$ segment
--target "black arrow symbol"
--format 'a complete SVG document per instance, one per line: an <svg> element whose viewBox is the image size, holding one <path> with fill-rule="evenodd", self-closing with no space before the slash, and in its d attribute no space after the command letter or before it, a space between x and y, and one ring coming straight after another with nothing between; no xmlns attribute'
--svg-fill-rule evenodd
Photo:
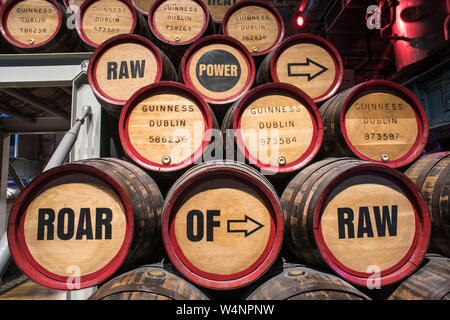
<svg viewBox="0 0 450 320"><path fill-rule="evenodd" d="M308 78L308 82L314 79L328 70L328 68L314 61L309 58L306 58L306 62L304 63L289 63L287 64L288 72L288 76L293 77L300 77L304 76ZM296 73L292 72L292 68L295 67L299 67L310 66L311 64L315 65L320 68L320 71L319 71L313 75L309 73Z"/></svg>
<svg viewBox="0 0 450 320"><path fill-rule="evenodd" d="M227 220L227 232L232 233L245 233L245 237L246 237L252 234L260 229L264 227L264 225L246 215L245 216L244 220ZM233 223L245 223L247 227L246 229L242 230L232 230L231 228L231 224ZM248 224L249 221L256 225L256 227L252 229L254 230L249 231L248 229L249 223Z"/></svg>

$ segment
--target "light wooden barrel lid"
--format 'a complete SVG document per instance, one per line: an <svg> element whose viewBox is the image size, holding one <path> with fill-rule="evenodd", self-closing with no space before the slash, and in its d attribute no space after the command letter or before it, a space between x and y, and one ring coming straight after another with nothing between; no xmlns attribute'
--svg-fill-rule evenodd
<svg viewBox="0 0 450 320"><path fill-rule="evenodd" d="M133 215L130 204L124 191L116 181L102 171L90 166L75 164L69 164L46 171L34 179L21 194L12 209L8 227L8 239L12 255L18 267L30 278L44 286L60 290L69 290L93 286L106 280L120 267L128 252L133 234Z"/></svg>
<svg viewBox="0 0 450 320"><path fill-rule="evenodd" d="M3 6L0 12L0 30L5 39L13 45L22 48L38 48L47 44L53 40L60 30L65 22L57 2L53 0L13 0Z"/></svg>
<svg viewBox="0 0 450 320"><path fill-rule="evenodd" d="M137 11L146 16L148 15L151 7L155 2L157 0L132 0L132 2Z"/></svg>
<svg viewBox="0 0 450 320"><path fill-rule="evenodd" d="M343 75L343 64L339 53L332 44L320 37L310 34L297 34L285 39L275 50L270 63L270 69L271 75L275 82L282 82L291 84L299 88L311 97L315 103L324 101L332 96L338 89L342 81Z"/></svg>
<svg viewBox="0 0 450 320"><path fill-rule="evenodd" d="M322 123L318 109L312 100L298 88L284 83L270 83L258 87L248 92L239 102L234 112L233 123L236 142L241 151L251 163L262 169L279 173L295 171L309 163L317 153L320 148L322 137Z"/></svg>
<svg viewBox="0 0 450 320"><path fill-rule="evenodd" d="M119 121L119 133L122 146L129 157L135 162L146 169L154 171L171 172L183 169L192 164L203 154L212 137L213 119L209 106L195 91L181 84L167 81L162 81L138 90L128 101L122 110Z"/></svg>
<svg viewBox="0 0 450 320"><path fill-rule="evenodd" d="M282 242L283 226L280 206L275 191L267 185L263 176L247 166L231 164L222 166L223 161L214 163L207 163L194 167L179 179L169 192L163 212L162 225L163 240L168 254L175 267L190 280L199 285L209 288L221 290L228 290L242 287L256 280L272 265L278 254Z"/></svg>
<svg viewBox="0 0 450 320"><path fill-rule="evenodd" d="M126 0L93 0L83 2L80 8L80 13L76 21L76 29L81 39L90 46L96 48L105 41L117 35L131 33L135 30L137 22L137 18L135 10L131 3Z"/></svg>
<svg viewBox="0 0 450 320"><path fill-rule="evenodd" d="M136 35L127 34L125 35L118 35L106 41L96 49L90 60L88 72L88 77L90 85L97 97L108 103L118 105L124 105L129 98L139 89L160 80L162 73L162 59L158 48L146 38Z"/></svg>
<svg viewBox="0 0 450 320"><path fill-rule="evenodd" d="M225 35L233 37L243 44L253 56L265 55L278 45L282 40L284 36L284 22L278 10L269 2L257 0L243 0L233 5L226 13L223 19L223 23L222 30Z"/></svg>
<svg viewBox="0 0 450 320"><path fill-rule="evenodd" d="M340 115L341 129L345 140L352 151L361 159L381 163L394 168L403 166L411 162L420 155L427 142L429 128L427 115L421 103L413 93L404 87L393 82L382 80L373 80L356 86L346 98Z"/></svg>
<svg viewBox="0 0 450 320"><path fill-rule="evenodd" d="M225 15L228 9L237 2L241 1L243 0L202 0L206 5L215 23L222 23Z"/></svg>
<svg viewBox="0 0 450 320"><path fill-rule="evenodd" d="M225 104L235 101L244 95L252 86L255 76L255 66L252 58L248 53L244 46L231 37L214 35L205 37L193 44L184 55L181 63L183 80L187 86L193 88L199 92L207 102L215 104Z"/></svg>
<svg viewBox="0 0 450 320"><path fill-rule="evenodd" d="M209 12L202 0L156 0L154 4L151 6L148 19L150 28L154 35L163 42L172 45L184 45L192 43L201 37L209 25L210 16Z"/></svg>
<svg viewBox="0 0 450 320"><path fill-rule="evenodd" d="M431 229L430 218L427 206L416 186L404 174L385 166L372 163L364 163L347 169L332 178L323 180L314 195L307 200L309 211L313 212L314 237L322 257L335 272L354 284L364 286L378 282L382 287L400 280L412 273L422 261L428 247Z"/></svg>

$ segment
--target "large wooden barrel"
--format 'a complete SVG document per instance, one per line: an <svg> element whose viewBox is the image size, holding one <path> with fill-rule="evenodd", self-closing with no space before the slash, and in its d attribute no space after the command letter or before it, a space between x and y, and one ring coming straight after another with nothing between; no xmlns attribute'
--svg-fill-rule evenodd
<svg viewBox="0 0 450 320"><path fill-rule="evenodd" d="M432 225L432 230L430 246L431 251L450 257L450 164L450 152L440 152L423 156L410 167L405 173L418 187L427 203L431 217Z"/></svg>
<svg viewBox="0 0 450 320"><path fill-rule="evenodd" d="M315 103L322 102L328 99L336 93L343 79L343 64L340 54L332 44L323 38L310 34L301 33L288 37L283 41L271 52L265 57L258 70L255 83L260 84L268 82L284 82L298 87L312 98Z"/></svg>
<svg viewBox="0 0 450 320"><path fill-rule="evenodd" d="M243 43L250 53L255 57L267 54L280 44L284 36L284 24L283 19L277 9L269 2L261 0L242 0L233 5L226 13L223 19L222 31L224 35L230 36Z"/></svg>
<svg viewBox="0 0 450 320"><path fill-rule="evenodd" d="M149 40L141 36L129 34L122 34L107 40L98 47L90 59L88 71L88 77L89 83L96 97L107 112L118 118L123 107L128 100L138 89L161 80L176 80L177 76L175 69L169 59Z"/></svg>
<svg viewBox="0 0 450 320"><path fill-rule="evenodd" d="M170 266L154 264L156 265L145 265L116 277L101 286L88 300L209 300L209 297L198 288L177 274L176 270L173 270Z"/></svg>
<svg viewBox="0 0 450 320"><path fill-rule="evenodd" d="M319 110L322 117L324 129L323 149L320 153L326 156L350 156L387 165L394 168L405 166L417 158L421 153L427 142L429 126L426 113L421 103L411 91L393 82L382 80L373 80L358 85L339 94L324 103Z"/></svg>
<svg viewBox="0 0 450 320"><path fill-rule="evenodd" d="M119 34L139 34L144 36L148 36L148 28L144 17L136 11L130 0L86 0L81 5L79 13L76 20L76 29L80 38L88 49L94 50L105 41Z"/></svg>
<svg viewBox="0 0 450 320"><path fill-rule="evenodd" d="M436 255L428 254L421 265L416 272L399 284L396 289L392 292L388 298L388 300L450 300L450 258Z"/></svg>
<svg viewBox="0 0 450 320"><path fill-rule="evenodd" d="M201 286L218 290L227 290L239 288L249 284L259 278L276 261L283 239L283 225L281 209L277 194L268 181L254 169L241 163L229 161L210 161L193 167L177 180L167 194L162 219L162 235L167 254L176 268L189 280Z"/></svg>
<svg viewBox="0 0 450 320"><path fill-rule="evenodd" d="M345 281L335 276L300 264L284 263L282 268L278 268L265 275L258 286L250 289L248 294L245 300L370 300L370 298Z"/></svg>
<svg viewBox="0 0 450 320"><path fill-rule="evenodd" d="M295 256L303 262L312 265L326 268L333 271L345 280L360 286L373 285L385 286L401 280L413 272L421 262L428 248L431 225L427 205L414 183L399 171L383 165L350 158L329 158L313 164L302 170L288 185L281 198L286 229L285 238L286 245Z"/></svg>
<svg viewBox="0 0 450 320"><path fill-rule="evenodd" d="M251 164L269 173L286 173L296 171L307 165L319 151L322 139L322 121L318 110L312 99L299 89L291 85L282 83L272 83L255 87L229 109L222 123L222 134L227 147L230 142L236 151L235 157L245 158Z"/></svg>
<svg viewBox="0 0 450 320"><path fill-rule="evenodd" d="M222 118L230 104L239 99L252 87L255 76L255 66L252 58L244 46L238 41L230 37L218 35L204 37L189 47L182 59L180 66L179 76L186 85L198 91L202 96L212 107L218 118Z"/></svg>
<svg viewBox="0 0 450 320"><path fill-rule="evenodd" d="M8 227L8 239L12 256L18 267L32 280L46 287L62 290L70 290L94 286L105 281L119 270L125 270L140 263L146 262L160 240L160 218L163 199L157 185L142 169L125 161L109 158L103 159L91 159L65 165L48 170L36 177L20 194L11 211Z"/></svg>
<svg viewBox="0 0 450 320"><path fill-rule="evenodd" d="M179 64L183 55L190 45L202 37L215 33L215 27L208 9L202 0L156 0L154 4L151 6L148 18L149 27L154 37L152 41L168 55L176 67Z"/></svg>
<svg viewBox="0 0 450 320"><path fill-rule="evenodd" d="M13 47L17 52L64 52L71 51L79 46L79 41L74 31L68 29L66 24L67 16L65 9L61 4L54 0L11 0L4 4L0 10L0 30L3 36Z"/></svg>
<svg viewBox="0 0 450 320"><path fill-rule="evenodd" d="M207 6L210 13L214 21L219 27L221 23L222 25L223 19L228 9L237 2L241 1L243 0L202 0Z"/></svg>
<svg viewBox="0 0 450 320"><path fill-rule="evenodd" d="M127 155L136 163L144 168L155 172L168 173L178 172L190 166L202 157L213 137L212 129L218 127L215 117L207 103L193 90L181 84L174 82L162 81L138 90L128 101L122 110L119 122L119 133L122 146Z"/></svg>

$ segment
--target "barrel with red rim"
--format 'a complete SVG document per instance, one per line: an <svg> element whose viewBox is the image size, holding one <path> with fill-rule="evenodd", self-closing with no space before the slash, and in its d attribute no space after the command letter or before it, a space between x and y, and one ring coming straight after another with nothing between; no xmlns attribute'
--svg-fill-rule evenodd
<svg viewBox="0 0 450 320"><path fill-rule="evenodd" d="M261 56L267 54L283 41L284 33L284 24L283 19L275 6L266 1L256 0L243 0L238 2L228 9L223 19L222 31L224 35L231 36L244 44L252 56Z"/></svg>
<svg viewBox="0 0 450 320"><path fill-rule="evenodd" d="M360 286L385 286L399 281L414 272L424 257L428 247L431 229L430 217L426 203L415 184L399 171L383 165L351 158L328 158L304 168L289 184L281 198L286 229L286 245L295 256L303 262L320 267L325 267L333 271L345 280Z"/></svg>
<svg viewBox="0 0 450 320"><path fill-rule="evenodd" d="M189 47L182 59L180 66L182 79L185 84L200 93L207 103L211 103L216 110L215 105L227 105L241 98L253 85L255 74L255 66L252 58L243 45L236 40L230 37L218 35L204 37Z"/></svg>
<svg viewBox="0 0 450 320"><path fill-rule="evenodd" d="M80 44L73 31L68 29L66 24L67 16L63 6L54 0L11 0L4 4L0 10L0 31L5 40L9 42L16 51L23 52L61 52L74 49Z"/></svg>
<svg viewBox="0 0 450 320"><path fill-rule="evenodd" d="M318 110L312 99L299 89L291 85L282 83L272 83L259 86L250 91L229 109L222 124L222 136L229 136L228 130L232 130L233 141L237 146L237 150L242 155L252 164L262 170L273 173L286 173L296 171L307 165L319 151L322 139L322 121Z"/></svg>
<svg viewBox="0 0 450 320"><path fill-rule="evenodd" d="M128 34L132 33L146 36L147 32L145 20L142 15L137 13L130 0L86 0L81 5L79 13L76 20L76 29L80 38L88 49L95 49L105 41L119 34Z"/></svg>
<svg viewBox="0 0 450 320"><path fill-rule="evenodd" d="M324 103L319 110L322 116L324 127L323 154L327 156L354 156L358 158L383 164L395 168L407 165L420 156L427 142L429 127L427 115L422 105L416 96L408 89L391 81L381 80L373 80L358 85L340 93Z"/></svg>
<svg viewBox="0 0 450 320"><path fill-rule="evenodd" d="M137 11L141 13L142 15L147 16L148 16L151 6L153 5L156 0L132 0L132 2Z"/></svg>
<svg viewBox="0 0 450 320"><path fill-rule="evenodd" d="M215 23L220 25L223 21L223 19L228 9L237 2L241 1L243 0L202 0L207 6L213 19Z"/></svg>
<svg viewBox="0 0 450 320"><path fill-rule="evenodd" d="M167 173L177 172L190 166L200 159L213 138L212 128L217 128L217 122L209 106L198 93L182 84L166 81L162 81L139 89L128 101L122 110L119 121L119 130L120 140L127 155L137 164L148 170Z"/></svg>
<svg viewBox="0 0 450 320"><path fill-rule="evenodd" d="M107 112L118 118L122 108L130 97L139 89L150 84L163 80L175 80L177 76L175 69L169 59L150 40L138 35L125 34L118 35L102 43L95 51L90 60L88 71L88 77L89 83L95 95Z"/></svg>
<svg viewBox="0 0 450 320"><path fill-rule="evenodd" d="M11 253L17 265L29 278L46 287L61 290L71 290L94 286L105 281L119 270L124 270L148 260L160 240L160 217L163 199L157 185L141 168L121 160L107 158L85 160L80 162L68 164L46 171L35 178L22 192L11 210L8 227L8 237Z"/></svg>
<svg viewBox="0 0 450 320"><path fill-rule="evenodd" d="M253 168L241 163L229 161L211 161L193 167L176 181L167 195L162 218L162 235L167 254L176 268L189 280L203 287L219 290L231 290L247 285L259 278L274 262L280 250L283 237L283 222L280 204L276 192L268 181Z"/></svg>
<svg viewBox="0 0 450 320"><path fill-rule="evenodd" d="M208 9L202 0L156 0L149 10L148 21L150 29L154 37L154 42L167 53L173 63L177 66L184 53L190 45L202 37L207 35L214 34L215 27Z"/></svg>
<svg viewBox="0 0 450 320"><path fill-rule="evenodd" d="M326 40L318 36L310 34L303 33L291 36L282 41L276 48L265 57L258 70L256 78L257 85L268 82L284 82L298 87L312 98L315 103L322 102L333 96L338 90L343 78L343 65L341 56L334 46Z"/></svg>

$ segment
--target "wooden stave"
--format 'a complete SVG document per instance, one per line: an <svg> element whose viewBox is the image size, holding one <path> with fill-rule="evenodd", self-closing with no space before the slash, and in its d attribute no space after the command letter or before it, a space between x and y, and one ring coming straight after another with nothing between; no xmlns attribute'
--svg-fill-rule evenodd
<svg viewBox="0 0 450 320"><path fill-rule="evenodd" d="M331 274L304 265L292 263L284 263L279 268L264 276L258 284L252 287L246 295L245 300L371 300L369 297L344 280Z"/></svg>
<svg viewBox="0 0 450 320"><path fill-rule="evenodd" d="M237 159L237 154L242 155L249 162L249 158L245 156L245 152L242 150L243 146L238 147L234 133L232 137L227 137L226 132L227 129L235 129L236 122L235 115L238 108L242 110L255 99L262 97L264 92L284 93L304 103L310 112L310 113L314 115L317 126L317 137L314 138L315 142L315 146L303 161L294 166L278 167L274 171L274 169L255 164L254 166L261 170L266 170L273 173L279 174L296 172L310 163L311 163L318 153L322 142L322 121L318 110L315 104L309 96L296 87L285 83L267 83L254 88L248 92L240 99L231 105L224 117L221 129L224 140L224 149L233 142L233 147L235 151L234 155L234 159Z"/></svg>
<svg viewBox="0 0 450 320"><path fill-rule="evenodd" d="M0 7L0 32L2 37L16 53L45 53L58 52L77 51L80 49L81 45L80 41L75 32L67 27L68 15L63 5L55 0L44 0L50 3L56 8L60 18L58 29L56 33L48 40L44 43L36 47L37 46L24 45L10 37L7 33L4 17L11 6L24 0L12 0Z"/></svg>
<svg viewBox="0 0 450 320"><path fill-rule="evenodd" d="M344 70L342 59L338 51L331 43L324 39L313 34L303 33L292 35L286 38L277 46L273 50L269 52L261 62L256 74L255 84L259 85L270 82L278 82L277 79L275 67L275 63L281 53L288 47L297 43L318 43L333 55L333 58L337 66L335 81L336 83L326 93L319 97L312 98L315 103L323 102L334 96L342 83Z"/></svg>
<svg viewBox="0 0 450 320"><path fill-rule="evenodd" d="M185 84L193 89L196 89L187 76L188 71L186 69L187 60L195 53L195 51L200 49L204 46L217 43L222 44L227 44L240 51L247 60L249 67L250 76L248 82L241 92L225 100L223 99L211 99L200 93L207 103L209 104L216 114L221 113L225 110L227 110L230 105L241 98L250 90L254 83L256 72L255 64L251 56L244 46L238 41L230 37L222 35L209 35L198 40L191 45L184 54L179 65L178 72L178 81Z"/></svg>
<svg viewBox="0 0 450 320"><path fill-rule="evenodd" d="M402 183L411 194L416 206L415 210L420 212L421 231L420 238L409 260L386 276L377 278L384 287L400 281L415 271L423 259L428 248L431 230L431 224L427 206L418 189L407 177L400 172L382 165L353 158L327 158L303 169L289 184L281 198L286 229L285 234L285 247L300 261L335 273L345 280L357 286L365 286L367 279L347 273L334 263L330 257L321 253L320 247L325 245L317 243L314 228L318 221L314 214L318 211L315 206L320 206L317 202L319 195L323 201L323 194L327 193L328 185L337 177L350 174L351 170L373 170L389 174ZM304 183L299 187L291 185L300 182ZM309 194L313 193L311 201ZM302 208L307 204L307 209ZM287 189L295 189L295 192ZM298 220L301 225L297 226ZM288 203L294 201L294 204Z"/></svg>
<svg viewBox="0 0 450 320"><path fill-rule="evenodd" d="M92 89L94 94L104 110L112 116L117 119L119 118L122 109L126 103L119 100L106 97L99 89L94 77L94 70L96 63L107 50L117 45L125 43L135 43L148 47L155 55L157 60L157 64L160 69L157 73L157 77L154 82L155 83L162 81L175 81L177 78L177 73L173 65L167 56L155 45L149 40L143 36L132 34L119 34L105 41L97 48L95 50L89 61L88 74L88 80Z"/></svg>
<svg viewBox="0 0 450 320"><path fill-rule="evenodd" d="M384 164L392 168L399 168L408 165L419 157L427 142L429 126L428 119L423 106L414 94L408 89L390 81L384 80L370 80L343 91L327 101L319 108L324 124L324 137L320 154L325 157L328 156L344 156L357 157L363 160ZM417 146L402 157L394 161L383 162L380 160L371 159L361 154L352 148L343 131L345 110L350 106L352 101L366 92L372 92L363 90L379 87L379 90L389 90L389 93L396 94L410 102L412 107L418 118L422 120L419 129L419 136L415 143Z"/></svg>
<svg viewBox="0 0 450 320"><path fill-rule="evenodd" d="M229 175L238 173L247 175L247 179L253 180L259 183L258 188L263 194L269 197L269 201L275 210L275 214L279 213L277 206L281 209L277 193L271 183L263 176L250 166L235 161L223 160L216 160L214 161L208 161L193 167L186 172L179 178L175 182L169 190L165 198L162 217L162 236L167 255L176 269L186 278L190 281L205 288L222 291L225 290L237 289L252 283L260 277L276 262L282 246L284 227L281 216L276 215L276 224L278 229L276 233L275 240L270 253L262 263L253 271L249 274L237 279L220 281L207 279L200 276L190 270L179 260L171 243L168 228L173 215L171 211L181 197L184 191L179 195L179 188L185 188L193 178L198 180L205 174L211 173L218 169L229 171ZM264 264L264 268L260 267Z"/></svg>
<svg viewBox="0 0 450 320"><path fill-rule="evenodd" d="M100 287L88 300L146 300L151 299L160 300L209 300L209 297L193 284L187 281L176 272L170 265L164 264L153 264L151 265L145 265L111 279Z"/></svg>
<svg viewBox="0 0 450 320"><path fill-rule="evenodd" d="M432 231L429 251L437 253L449 257L450 255L449 234L450 230L448 225L443 222L448 221L448 217L450 213L448 209L448 199L446 207L445 199L442 195L444 191L444 185L450 176L450 152L440 152L423 156L412 165L405 173L418 187L427 203L431 217L432 225Z"/></svg>
<svg viewBox="0 0 450 320"><path fill-rule="evenodd" d="M125 179L118 174L119 170L126 171L125 167L117 166L112 169L109 166L109 172L99 170L97 166L104 169L100 164L99 159L92 159L64 165L46 171L34 179L19 196L12 209L7 230L9 243L12 256L16 264L25 275L42 286L58 290L67 290L82 289L88 287L97 285L105 281L119 271L124 271L137 263L140 257L136 257L131 241L135 244L143 240L133 237L133 232L137 234L140 228L144 228L139 224L134 222L134 217L141 220L149 221L156 220L154 224L158 227L157 219L160 219L158 213L162 209L159 207L154 215L149 215L139 216L142 211L135 210L137 204L132 204L130 199L141 196L135 191L138 191L133 183ZM65 281L50 278L35 268L26 258L18 241L18 219L21 219L20 211L27 207L36 193L43 187L45 187L45 182L51 182L52 177L57 177L69 173L69 174L78 173L89 174L108 183L113 183L112 187L115 192L120 192L118 195L124 205L128 220L131 218L127 227L131 233L131 237L124 239L124 243L118 254L109 262L102 272L94 271L95 277L89 277L89 274L81 277L78 288L74 288L70 286L71 282L70 277ZM160 200L155 200L154 204L161 204L163 200L161 194L147 195L147 198L153 197ZM152 236L159 241L159 231ZM149 258L151 252L141 252ZM141 231L141 235L148 237L148 233ZM121 189L123 186L130 190ZM134 166L137 171L142 170ZM154 190L158 192L157 186ZM143 191L143 187L138 189ZM118 181L114 180L116 177Z"/></svg>
<svg viewBox="0 0 450 320"><path fill-rule="evenodd" d="M88 7L93 3L102 0L85 0L82 4L79 9L79 13L76 18L76 31L80 40L85 48L90 51L94 51L102 44L97 44L89 40L82 29L81 20L85 13ZM125 4L129 8L132 15L133 23L134 26L131 32L123 34L133 34L140 35L146 38L150 37L149 36L149 31L144 18L141 13L137 12L134 6L132 5L131 0L118 0ZM103 43L112 38L111 37L106 40Z"/></svg>
<svg viewBox="0 0 450 320"><path fill-rule="evenodd" d="M148 16L148 24L150 31L150 37L153 43L163 50L172 62L178 71L183 55L189 47L191 45L198 40L206 36L215 34L216 32L215 25L211 15L207 7L202 0L192 0L201 6L204 11L207 18L203 32L187 43L180 44L162 39L157 35L152 19L153 19L153 15L160 4L167 0L156 0L151 7Z"/></svg>
<svg viewBox="0 0 450 320"><path fill-rule="evenodd" d="M236 11L246 6L260 6L266 9L273 14L280 29L279 35L277 37L274 43L268 48L260 52L250 52L251 56L257 59L262 60L262 56L263 57L279 46L283 39L285 35L285 30L284 21L280 14L278 10L271 2L260 0L240 0L233 5L227 10L225 15L221 24L221 31L224 35L229 36L227 29L227 25L229 21L230 16Z"/></svg>
<svg viewBox="0 0 450 320"><path fill-rule="evenodd" d="M386 300L450 300L450 259L447 257L431 254L427 254L423 262L419 267L416 272L401 282L389 296Z"/></svg>
<svg viewBox="0 0 450 320"><path fill-rule="evenodd" d="M122 146L124 149L126 157L144 169L153 173L165 180L167 177L170 180L181 174L193 166L197 162L212 143L212 132L203 138L209 140L209 144L204 146L201 153L195 158L191 160L187 159L175 167L164 167L164 166L142 161L135 155L129 147L125 134L125 125L127 117L137 103L145 97L146 93L163 92L169 92L166 88L170 88L171 92L176 93L182 92L184 94L198 102L198 107L201 108L202 113L207 115L206 120L208 124L210 123L209 127L205 127L205 131L209 129L213 130L218 128L218 123L213 112L209 106L196 91L180 83L169 81L161 81L140 89L128 100L121 113L119 120L119 135Z"/></svg>

